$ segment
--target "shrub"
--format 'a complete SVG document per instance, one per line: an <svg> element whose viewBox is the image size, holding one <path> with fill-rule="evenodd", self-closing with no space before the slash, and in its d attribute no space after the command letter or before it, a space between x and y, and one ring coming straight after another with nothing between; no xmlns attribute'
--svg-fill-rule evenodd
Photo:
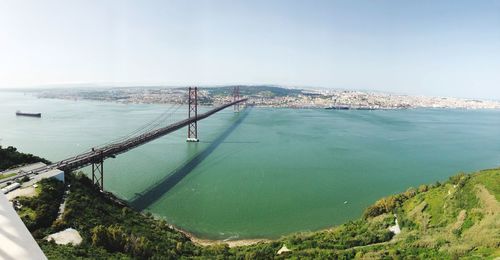
<svg viewBox="0 0 500 260"><path fill-rule="evenodd" d="M418 193L428 192L427 191L429 190L429 186L424 184L423 184L419 186L418 189Z"/></svg>

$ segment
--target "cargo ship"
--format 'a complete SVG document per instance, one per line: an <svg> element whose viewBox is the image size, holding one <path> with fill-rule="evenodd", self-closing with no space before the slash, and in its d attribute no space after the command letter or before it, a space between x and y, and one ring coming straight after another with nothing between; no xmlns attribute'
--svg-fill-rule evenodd
<svg viewBox="0 0 500 260"><path fill-rule="evenodd" d="M342 106L333 106L327 107L324 109L333 110L377 110L380 108L368 107L356 107L344 106L340 105Z"/></svg>
<svg viewBox="0 0 500 260"><path fill-rule="evenodd" d="M340 105L336 105L328 107L324 108L326 109L331 110L347 110L352 109L348 106Z"/></svg>
<svg viewBox="0 0 500 260"><path fill-rule="evenodd" d="M21 116L36 117L41 117L41 113L27 113L19 111L16 111L16 116Z"/></svg>

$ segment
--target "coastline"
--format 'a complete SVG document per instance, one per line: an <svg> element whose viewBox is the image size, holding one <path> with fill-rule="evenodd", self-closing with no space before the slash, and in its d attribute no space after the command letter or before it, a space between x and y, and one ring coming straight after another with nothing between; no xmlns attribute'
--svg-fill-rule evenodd
<svg viewBox="0 0 500 260"><path fill-rule="evenodd" d="M231 248L236 247L253 245L261 242L268 243L266 242L271 242L274 240L262 238L258 239L249 239L227 240L220 240L204 239L200 238L193 234L189 232L179 228L173 225L169 224L169 227L183 234L187 237L194 243L203 246L208 246L222 244L226 244Z"/></svg>
<svg viewBox="0 0 500 260"><path fill-rule="evenodd" d="M281 108L310 109L314 108L327 109L346 106L351 110L393 110L427 108L450 109L469 109L473 110L482 109L500 109L500 101L484 99L411 95L383 93L356 90L346 91L337 89L329 92L307 89L296 89L300 92L291 92L286 88L270 86L265 86L265 90L248 86L244 86L247 91L246 95L251 103L258 107ZM159 92L152 94L141 89L130 87L112 91L107 87L103 87L97 90L87 91L80 89L69 93L63 89L53 90L46 89L31 93L38 98L70 100L84 100L104 102L113 102L125 104L188 104L183 92L183 88L172 89L158 86L152 86L149 90L153 89ZM205 101L199 104L210 106L228 101L232 97L226 93L221 95L220 91L231 86L206 88L202 95ZM270 97L266 91L271 92Z"/></svg>

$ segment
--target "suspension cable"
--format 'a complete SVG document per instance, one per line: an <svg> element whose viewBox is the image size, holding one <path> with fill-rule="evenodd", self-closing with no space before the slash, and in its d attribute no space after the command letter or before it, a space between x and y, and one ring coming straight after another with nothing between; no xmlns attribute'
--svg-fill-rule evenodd
<svg viewBox="0 0 500 260"><path fill-rule="evenodd" d="M171 106L164 112L149 122L143 125L129 133L125 135L118 138L112 140L106 143L105 143L95 147L97 148L101 148L106 146L109 145L121 142L131 138L135 136L138 136L147 132L153 129L159 125L163 123L174 113L182 106L182 104L178 104L178 105Z"/></svg>

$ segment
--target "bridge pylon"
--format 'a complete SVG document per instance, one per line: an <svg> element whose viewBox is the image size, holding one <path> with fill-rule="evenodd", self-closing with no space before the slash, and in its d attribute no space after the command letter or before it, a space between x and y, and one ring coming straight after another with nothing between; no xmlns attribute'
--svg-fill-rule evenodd
<svg viewBox="0 0 500 260"><path fill-rule="evenodd" d="M101 151L101 156L96 161L92 162L92 180L93 184L98 186L101 191L104 191L103 180L104 171L103 164L104 158Z"/></svg>
<svg viewBox="0 0 500 260"><path fill-rule="evenodd" d="M234 102L238 100L240 100L240 91L239 86L235 86L233 90L233 102ZM240 110L240 103L236 103L234 106L234 112L238 113Z"/></svg>
<svg viewBox="0 0 500 260"><path fill-rule="evenodd" d="M188 111L188 119L193 117L196 118L198 117L197 110L197 87L189 87L188 102L189 106ZM199 142L199 140L197 134L197 120L194 120L193 122L189 124L188 129L188 136L186 141L189 142Z"/></svg>

